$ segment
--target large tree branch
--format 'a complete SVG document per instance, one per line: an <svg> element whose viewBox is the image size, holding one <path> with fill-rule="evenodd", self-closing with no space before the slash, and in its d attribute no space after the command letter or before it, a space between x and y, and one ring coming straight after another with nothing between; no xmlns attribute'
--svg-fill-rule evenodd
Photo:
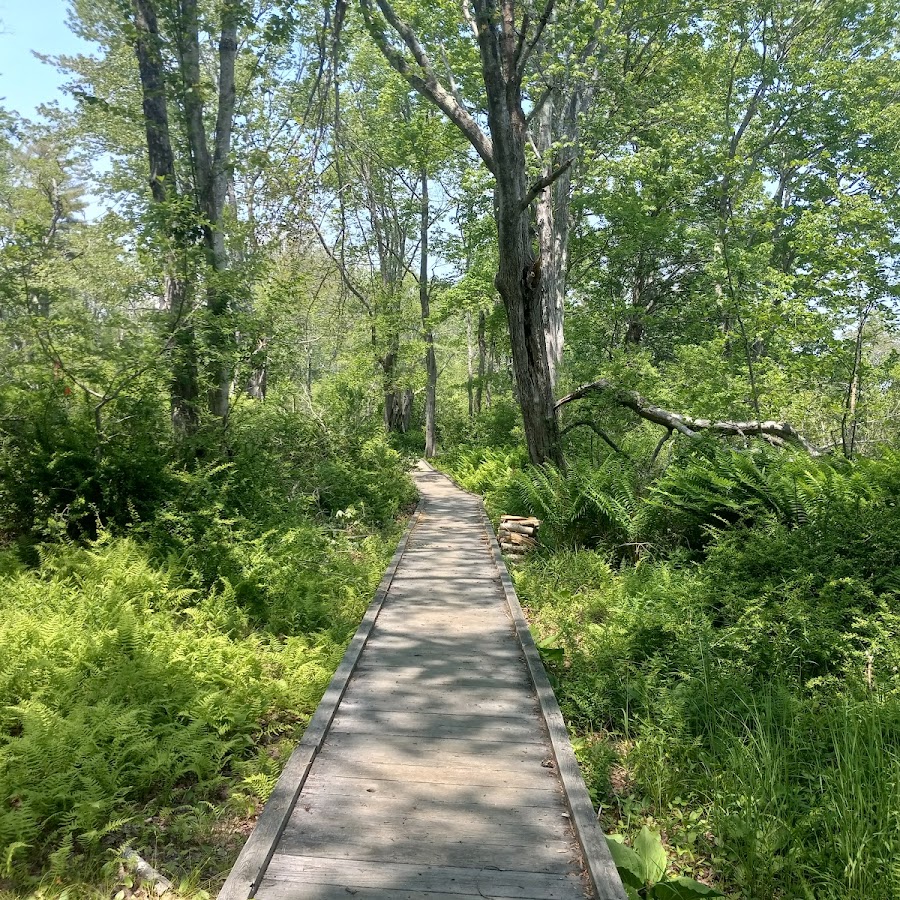
<svg viewBox="0 0 900 900"><path fill-rule="evenodd" d="M555 169L547 174L543 176L534 183L522 201L521 208L524 212L534 202L543 190L551 185L570 168L574 160L571 158L564 162Z"/></svg>
<svg viewBox="0 0 900 900"><path fill-rule="evenodd" d="M526 65L531 55L539 43L555 9L556 0L547 0L544 10L539 20L534 34L531 40L526 44L524 42L527 25L527 18L523 20L519 44L516 50L515 59L517 72L520 79L524 74Z"/></svg>
<svg viewBox="0 0 900 900"><path fill-rule="evenodd" d="M694 439L698 438L700 432L707 431L728 436L756 436L775 439L799 445L813 457L823 456L823 451L813 445L796 430L790 423L784 422L756 420L746 421L715 420L673 412L654 405L645 400L638 392L619 388L606 379L602 378L584 385L555 402L556 410L569 403L593 393L604 393L617 404L631 410L641 418Z"/></svg>
<svg viewBox="0 0 900 900"><path fill-rule="evenodd" d="M388 62L414 89L434 103L461 132L473 146L489 170L495 174L494 156L492 143L471 115L452 93L439 80L424 48L412 28L400 18L388 0L376 0L377 5L388 24L402 40L416 64L416 68L412 67L407 57L390 42L375 18L371 0L358 0L366 27L379 50Z"/></svg>

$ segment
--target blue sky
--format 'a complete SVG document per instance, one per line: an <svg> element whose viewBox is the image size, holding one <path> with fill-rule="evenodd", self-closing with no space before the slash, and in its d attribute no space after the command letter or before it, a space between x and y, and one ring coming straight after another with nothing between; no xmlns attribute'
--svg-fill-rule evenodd
<svg viewBox="0 0 900 900"><path fill-rule="evenodd" d="M54 55L68 53L89 52L90 46L73 35L66 26L68 7L67 0L0 0L0 106L29 118L34 118L38 104L64 99L60 87L66 78L51 67L34 58L32 51Z"/></svg>

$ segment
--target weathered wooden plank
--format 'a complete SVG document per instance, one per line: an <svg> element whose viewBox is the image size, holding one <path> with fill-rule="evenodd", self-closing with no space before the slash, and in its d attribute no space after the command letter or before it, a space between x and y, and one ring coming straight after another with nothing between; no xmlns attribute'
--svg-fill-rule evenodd
<svg viewBox="0 0 900 900"><path fill-rule="evenodd" d="M535 725L536 716L531 713L527 715L482 716L469 713L462 714L442 713L388 709L373 709L343 703L333 721L333 730L339 731L374 734L403 734L427 736L447 736L473 738L483 740L511 740L541 743L546 740Z"/></svg>
<svg viewBox="0 0 900 900"><path fill-rule="evenodd" d="M450 670L443 669L426 672L408 667L405 671L398 668L390 669L373 669L369 667L356 670L352 682L353 689L402 693L412 690L425 690L435 695L449 691L455 692L472 691L474 696L484 694L499 699L507 696L527 699L531 698L531 685L521 665L504 667L498 671L475 670L457 666Z"/></svg>
<svg viewBox="0 0 900 900"><path fill-rule="evenodd" d="M585 897L581 880L576 875L552 875L511 870L475 869L395 863L372 863L290 856L276 854L270 863L260 896L264 900L285 900L293 895L288 892L276 893L271 889L279 882L283 885L318 883L339 885L346 889L365 889L416 890L421 900L429 900L427 894L432 891L453 894L471 894L483 898L515 898L521 900L581 900Z"/></svg>
<svg viewBox="0 0 900 900"><path fill-rule="evenodd" d="M471 840L471 836L454 840L442 833L431 839L421 836L399 832L364 835L357 829L341 833L327 833L290 827L285 832L279 844L278 852L285 855L389 863L401 863L475 868L488 867L502 869L510 867L527 872L564 874L577 870L580 851L576 842L541 841L533 835L523 835L521 840L504 845Z"/></svg>
<svg viewBox="0 0 900 900"><path fill-rule="evenodd" d="M352 799L338 795L303 793L294 809L293 816L300 828L308 815L319 821L350 821L358 829L362 822L376 833L382 822L413 822L423 829L449 827L465 828L475 838L481 839L484 834L502 834L507 827L523 828L526 822L528 830L546 832L557 836L571 832L565 820L570 816L562 800L556 807L510 806L496 807L476 806L466 803L455 804L447 801L418 804L406 797L393 797L375 793Z"/></svg>
<svg viewBox="0 0 900 900"><path fill-rule="evenodd" d="M382 734L376 743L367 735L345 733L332 728L329 733L325 748L329 753L366 754L373 760L383 755L398 755L412 759L420 759L423 755L439 764L446 760L477 760L484 764L503 766L516 763L517 761L543 763L548 757L547 749L542 744L518 741L493 741L481 739L463 739L451 737L434 737Z"/></svg>
<svg viewBox="0 0 900 900"><path fill-rule="evenodd" d="M497 754L487 758L480 758L474 754L446 754L437 749L417 757L411 754L379 749L366 755L364 761L360 761L358 751L354 750L326 748L321 752L317 770L324 772L335 770L349 777L385 778L396 781L399 775L412 781L426 781L436 783L461 783L545 788L548 779L553 780L555 773L546 767L542 758L505 757Z"/></svg>
<svg viewBox="0 0 900 900"><path fill-rule="evenodd" d="M391 636L415 637L425 629L432 630L436 636L445 635L459 639L509 639L510 622L504 617L493 612L489 615L459 613L455 614L449 609L442 613L439 609L430 609L410 607L406 611L397 610L390 620L382 622L376 633L376 637Z"/></svg>
<svg viewBox="0 0 900 900"><path fill-rule="evenodd" d="M375 665L367 653L354 673L356 678L368 673L379 673L399 680L414 679L424 679L477 675L523 681L530 686L522 664L524 657L508 657L499 661L495 659L483 659L477 656L443 659L417 657L413 659L407 655L397 656L391 661L381 656Z"/></svg>
<svg viewBox="0 0 900 900"><path fill-rule="evenodd" d="M442 892L429 892L425 894L420 890L358 887L350 889L338 884L320 884L284 882L279 880L267 885L266 897L275 900L484 900L483 895L473 894L453 894Z"/></svg>
<svg viewBox="0 0 900 900"><path fill-rule="evenodd" d="M335 804L321 798L314 803L308 797L296 805L282 841L282 847L287 846L284 842L298 835L342 836L356 843L366 834L376 841L382 841L385 835L413 836L425 842L444 841L450 843L482 844L500 847L558 844L575 847L574 835L565 833L557 813L534 807L519 807L516 818L498 810L493 818L473 814L469 808L442 804L434 804L400 814L398 805L386 802L380 807ZM360 826L361 816L366 821L366 830L361 833Z"/></svg>
<svg viewBox="0 0 900 900"><path fill-rule="evenodd" d="M504 767L464 766L440 765L438 761L429 757L423 766L402 761L398 756L393 760L365 758L361 759L345 753L322 753L316 767L316 773L324 779L329 776L415 783L548 789L556 784L556 772L533 762L530 766L511 763Z"/></svg>
<svg viewBox="0 0 900 900"><path fill-rule="evenodd" d="M382 629L371 637L372 650L401 650L408 653L411 659L420 656L435 658L449 658L456 655L465 656L472 652L468 645L459 640L460 634L451 632L424 636L411 627L405 635L396 627L394 633ZM478 636L478 647L486 657L501 654L507 655L519 650L512 642L509 635L499 633L484 635L465 635L470 639Z"/></svg>
<svg viewBox="0 0 900 900"><path fill-rule="evenodd" d="M473 689L463 697L448 689L442 689L428 695L400 689L376 691L368 690L362 685L354 685L344 701L348 708L361 705L371 710L419 712L427 712L435 709L450 713L489 716L527 715L536 713L536 704L532 698L510 696L495 700L487 690L477 692Z"/></svg>
<svg viewBox="0 0 900 900"><path fill-rule="evenodd" d="M346 777L329 775L326 779L314 771L307 778L303 792L304 797L319 794L326 794L361 799L372 794L408 801L412 804L431 803L449 803L465 806L473 810L502 808L507 805L512 806L563 809L564 800L559 786L555 783L547 789L527 788L515 789L493 786L467 785L400 781Z"/></svg>

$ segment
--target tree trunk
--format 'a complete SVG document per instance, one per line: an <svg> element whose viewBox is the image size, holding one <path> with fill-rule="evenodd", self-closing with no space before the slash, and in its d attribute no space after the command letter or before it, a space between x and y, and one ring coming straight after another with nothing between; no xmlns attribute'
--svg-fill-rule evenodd
<svg viewBox="0 0 900 900"><path fill-rule="evenodd" d="M478 355L478 364L475 397L475 409L476 415L480 415L482 408L482 399L485 385L486 365L486 349L485 334L486 314L482 309L479 313L477 337Z"/></svg>
<svg viewBox="0 0 900 900"><path fill-rule="evenodd" d="M436 396L437 370L433 332L429 321L430 315L429 276L428 272L429 246L430 206L427 171L423 168L421 172L420 266L419 279L419 291L421 311L426 349L425 363L426 369L425 429L425 458L430 459L434 457L436 449Z"/></svg>
<svg viewBox="0 0 900 900"><path fill-rule="evenodd" d="M530 204L526 205L529 190L525 152L527 136L523 105L512 0L504 0L500 11L492 0L477 0L474 4L483 74L488 104L488 124L492 139L495 174L494 205L498 236L499 266L494 282L506 309L515 376L529 457L535 465L549 460L559 465L563 463L545 330L544 305L542 295L542 255L536 255L532 245Z"/></svg>
<svg viewBox="0 0 900 900"><path fill-rule="evenodd" d="M267 348L268 342L266 338L260 338L250 360L251 371L247 384L247 394L255 400L264 401L267 393Z"/></svg>
<svg viewBox="0 0 900 900"><path fill-rule="evenodd" d="M385 428L388 433L400 432L405 434L410 426L414 393L409 387L396 390L386 391L384 397L384 418Z"/></svg>
<svg viewBox="0 0 900 900"><path fill-rule="evenodd" d="M166 97L166 87L156 12L153 0L133 0L135 35L134 44L139 70L150 175L149 182L154 202L162 207L177 196L174 160L171 144ZM170 317L171 339L171 375L170 390L171 419L176 435L189 436L196 432L199 424L197 402L199 395L199 378L193 319L193 301L190 288L177 264L174 245L167 256L163 304ZM176 241L174 222L167 215L166 238L171 245Z"/></svg>
<svg viewBox="0 0 900 900"><path fill-rule="evenodd" d="M858 425L857 410L861 384L862 355L864 331L871 311L871 305L861 311L858 328L854 344L854 354L841 425L842 448L846 459L852 459L855 451L856 435Z"/></svg>
<svg viewBox="0 0 900 900"><path fill-rule="evenodd" d="M548 362L552 386L555 390L564 347L564 308L569 250L571 168L567 168L553 182L542 190L536 201L537 234L543 265L544 326L546 333ZM576 139L578 128L578 98L574 91L572 97L564 101L564 110L560 116L556 109L557 98L551 95L536 118L536 144L539 151L548 154L555 140L563 139L571 143Z"/></svg>
<svg viewBox="0 0 900 900"><path fill-rule="evenodd" d="M209 411L223 421L227 420L232 379L230 358L235 337L224 320L229 310L230 300L226 276L228 262L222 221L226 202L229 178L228 157L230 153L235 101L235 61L237 49L236 8L225 6L218 49L219 61L218 98L213 154L209 150L204 119L203 89L200 76L199 26L197 0L180 0L179 44L182 79L185 86L183 99L198 209L203 215L203 240L210 272L207 284L207 308L208 314L206 342L210 351L207 372L207 398Z"/></svg>
<svg viewBox="0 0 900 900"><path fill-rule="evenodd" d="M467 378L466 382L468 401L468 413L470 420L475 418L475 407L474 394L475 390L474 375L474 362L475 350L473 342L472 315L470 311L466 311L465 315L466 325L466 342Z"/></svg>

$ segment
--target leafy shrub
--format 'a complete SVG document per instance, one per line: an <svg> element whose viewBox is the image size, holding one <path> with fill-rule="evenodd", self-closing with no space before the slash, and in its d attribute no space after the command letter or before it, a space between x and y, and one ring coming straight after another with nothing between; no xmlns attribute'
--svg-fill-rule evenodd
<svg viewBox="0 0 900 900"><path fill-rule="evenodd" d="M0 850L19 864L38 862L53 851L56 861L96 849L107 834L120 837L142 823L141 804L194 803L219 795L230 772L254 773L241 763L256 758L255 744L264 733L290 732L312 712L341 654L343 644L364 607L384 557L385 546L355 562L347 541L334 545L327 561L296 555L293 535L286 535L285 557L255 560L256 574L278 597L280 611L293 602L304 617L314 582L321 626L331 630L279 637L252 631L252 614L239 591L226 582L209 592L190 588L176 567L159 568L139 545L130 539L108 539L93 548L56 547L45 550L42 570L9 574L0 595ZM342 567L342 579L322 579L322 573L335 565ZM305 585L306 594L286 591L292 576ZM289 619L288 611L269 615Z"/></svg>
<svg viewBox="0 0 900 900"><path fill-rule="evenodd" d="M380 527L394 520L400 509L415 501L415 492L400 454L389 446L385 435L332 429L314 417L296 414L274 405L254 404L241 410L231 428L228 468L219 470L216 480L225 505L260 521L267 521L287 504L301 511L327 517L352 508L351 517Z"/></svg>
<svg viewBox="0 0 900 900"><path fill-rule="evenodd" d="M634 837L643 826L663 830L669 847L676 848L675 871L706 877L712 868L736 897L897 897L892 861L897 858L898 767L900 763L900 507L897 503L898 458L890 453L878 461L820 463L791 454L755 456L747 463L724 453L712 460L705 480L702 457L678 461L641 502L648 534L656 534L657 557L642 555L634 565L611 567L610 538L599 537L598 550L571 550L532 556L514 575L541 643L562 648L565 659L549 662L564 714L582 736L578 742L608 827ZM582 476L578 472L539 488L540 497L569 497ZM617 748L615 783L594 761L593 746ZM686 822L685 806L704 824L698 828ZM560 515L562 533L576 517Z"/></svg>
<svg viewBox="0 0 900 900"><path fill-rule="evenodd" d="M643 532L644 510L640 497L640 482L635 468L617 457L610 456L597 468L580 463L563 473L549 462L539 467L529 467L514 474L509 480L504 499L508 512L537 516L541 521L541 542L546 546L556 547L569 545L596 546L602 543L618 551L638 545Z"/></svg>
<svg viewBox="0 0 900 900"><path fill-rule="evenodd" d="M98 434L91 409L79 397L64 394L58 386L44 387L28 394L10 391L0 397L0 531L12 536L31 533L41 537L62 533L72 537L95 537L99 527L120 527L151 516L171 488L168 442L159 437L168 431L157 400L122 396L104 408L106 420L125 423Z"/></svg>

